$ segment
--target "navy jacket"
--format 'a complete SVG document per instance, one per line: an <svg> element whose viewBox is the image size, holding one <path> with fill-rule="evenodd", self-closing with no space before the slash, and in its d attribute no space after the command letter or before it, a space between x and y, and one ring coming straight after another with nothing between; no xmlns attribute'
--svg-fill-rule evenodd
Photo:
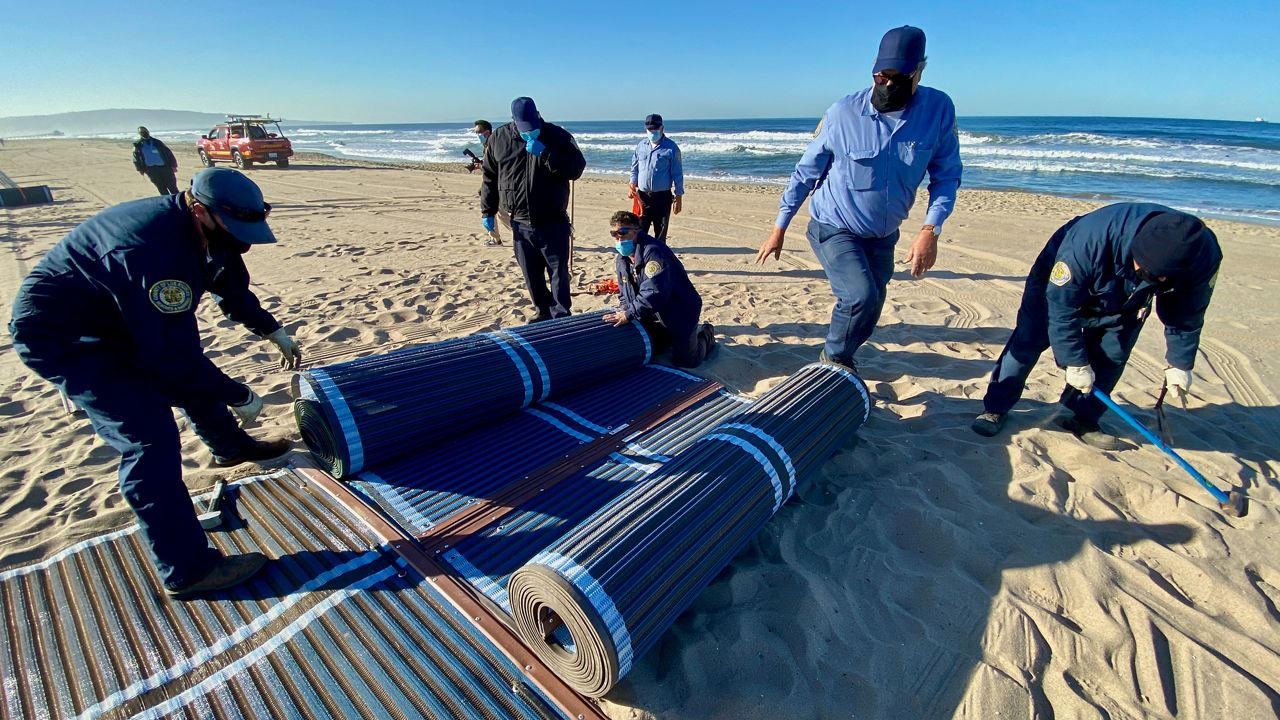
<svg viewBox="0 0 1280 720"><path fill-rule="evenodd" d="M247 389L221 372L204 354L195 314L200 298L207 290L228 317L262 336L281 327L249 290L249 275L241 255L233 250L204 252L193 220L181 194L131 201L104 210L73 230L52 248L25 279L14 302L11 329L20 352L50 369L93 359L103 351L120 357L149 379L177 405L185 398L211 394L230 405L244 400Z"/></svg>
<svg viewBox="0 0 1280 720"><path fill-rule="evenodd" d="M630 257L617 255L615 263L618 278L620 306L632 321L659 320L679 339L692 333L698 324L702 303L701 298L692 284L684 267L671 249L659 240L644 234L638 234L636 242L636 261L634 266Z"/></svg>
<svg viewBox="0 0 1280 720"><path fill-rule="evenodd" d="M526 144L512 122L496 128L487 142L482 162L483 181L480 193L482 216L494 216L500 208L514 220L531 224L534 228L569 222L568 207L570 196L569 183L582 175L587 163L570 133L559 126L546 122L542 124L538 140L545 145L544 151L536 156L526 152Z"/></svg>
<svg viewBox="0 0 1280 720"><path fill-rule="evenodd" d="M1117 203L1077 217L1056 233L1037 260L1028 284L1044 285L1048 304L1048 332L1055 358L1060 367L1089 365L1082 329L1114 327L1134 321L1154 296L1156 313L1166 328L1166 359L1172 367L1192 369L1206 312L1223 254L1212 232L1195 263L1196 272L1164 291L1138 277L1133 265L1132 241L1143 220L1157 212L1178 212L1161 205L1145 203Z"/></svg>

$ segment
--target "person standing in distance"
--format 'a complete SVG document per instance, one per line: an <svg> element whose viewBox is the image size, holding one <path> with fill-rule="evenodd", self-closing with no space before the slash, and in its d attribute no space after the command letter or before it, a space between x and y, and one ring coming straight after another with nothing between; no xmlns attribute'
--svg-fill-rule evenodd
<svg viewBox="0 0 1280 720"><path fill-rule="evenodd" d="M494 130L483 155L483 182L480 194L483 227L491 234L496 228L495 216L502 210L510 215L515 253L536 311L534 322L568 316L571 311L570 281L568 272L570 220L567 212L571 182L582 176L586 161L570 133L558 126L543 120L533 100L528 97L518 97L511 104L512 121Z"/></svg>
<svg viewBox="0 0 1280 720"><path fill-rule="evenodd" d="M671 215L680 213L682 209L682 198L684 193L683 178L682 154L677 144L665 135L663 119L660 114L649 114L644 123L647 135L635 148L631 165L628 198L639 198L642 209L640 232L647 234L653 229L652 237L666 243Z"/></svg>
<svg viewBox="0 0 1280 720"><path fill-rule="evenodd" d="M905 25L884 34L873 69L872 86L838 100L825 113L817 134L800 159L783 195L775 227L758 251L756 264L781 257L786 229L807 197L812 196L807 237L828 278L836 300L821 359L855 368L854 352L870 337L880 316L893 267L899 228L914 203L916 191L928 172L929 205L925 223L912 242L906 260L914 277L922 277L934 264L943 223L951 213L962 172L954 104L942 91L919 85L926 63L924 31Z"/></svg>
<svg viewBox="0 0 1280 720"><path fill-rule="evenodd" d="M137 128L139 139L133 144L133 163L139 174L147 176L155 186L161 195L171 195L178 194L176 175L178 166L175 156L165 143L150 135L148 128L141 126Z"/></svg>

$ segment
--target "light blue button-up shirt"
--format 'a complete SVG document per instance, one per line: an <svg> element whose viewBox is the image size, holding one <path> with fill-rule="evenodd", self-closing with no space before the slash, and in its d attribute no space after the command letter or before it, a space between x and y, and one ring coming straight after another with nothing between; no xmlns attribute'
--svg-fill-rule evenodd
<svg viewBox="0 0 1280 720"><path fill-rule="evenodd" d="M640 142L634 151L630 174L630 183L647 192L658 192L670 190L674 184L675 195L680 196L684 194L683 181L682 154L676 143L664 135L656 145L647 139Z"/></svg>
<svg viewBox="0 0 1280 720"><path fill-rule="evenodd" d="M798 163L781 200L776 226L786 228L811 192L810 213L814 220L847 230L861 237L885 237L893 233L908 215L926 171L930 175L927 223L940 229L952 211L962 172L954 106L947 94L921 85L898 121L872 108L869 88L840 99L827 110L817 137L811 142Z"/></svg>

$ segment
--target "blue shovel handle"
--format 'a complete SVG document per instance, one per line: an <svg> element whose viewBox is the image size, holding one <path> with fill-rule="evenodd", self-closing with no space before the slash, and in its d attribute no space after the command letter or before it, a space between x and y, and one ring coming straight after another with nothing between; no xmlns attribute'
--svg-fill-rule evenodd
<svg viewBox="0 0 1280 720"><path fill-rule="evenodd" d="M1231 501L1228 495L1214 486L1178 454L1153 433L1112 400L1106 393L1095 387L1091 393L1126 422L1175 461L1202 486L1221 504L1227 504Z"/></svg>

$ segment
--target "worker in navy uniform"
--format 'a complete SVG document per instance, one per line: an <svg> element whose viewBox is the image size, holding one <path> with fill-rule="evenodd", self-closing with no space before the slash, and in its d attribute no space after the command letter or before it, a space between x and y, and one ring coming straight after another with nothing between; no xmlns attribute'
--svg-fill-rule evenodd
<svg viewBox="0 0 1280 720"><path fill-rule="evenodd" d="M487 142L482 162L483 182L480 195L483 226L488 234L496 231L496 214L502 211L509 213L515 253L536 311L535 322L569 315L571 310L569 259L570 219L567 212L570 194L569 183L582 176L586 162L570 133L558 126L543 120L533 100L527 97L520 97L511 102L512 122L497 128Z"/></svg>
<svg viewBox="0 0 1280 720"><path fill-rule="evenodd" d="M639 198L643 211L641 215L641 233L648 234L653 229L652 237L665 243L667 239L670 217L681 212L684 192L682 154L677 144L665 135L663 118L658 114L650 114L644 120L647 137L634 148L629 184L629 198Z"/></svg>
<svg viewBox="0 0 1280 720"><path fill-rule="evenodd" d="M930 176L926 217L905 258L914 277L921 278L934 264L943 224L951 214L962 173L954 105L945 93L919 84L926 64L924 32L918 28L905 26L889 30L882 38L872 74L872 85L836 102L825 113L816 136L802 156L782 197L774 229L758 250L756 264L780 257L788 226L810 193L808 241L826 273L836 300L820 360L854 367L854 353L873 333L885 302L887 285L893 273L899 226L907 217L926 173Z"/></svg>
<svg viewBox="0 0 1280 720"><path fill-rule="evenodd" d="M682 367L695 367L702 363L715 345L714 330L710 323L699 323L702 302L680 261L667 245L640 231L640 218L631 212L619 211L612 216L610 234L614 239L618 256L615 261L619 290L620 310L603 315L604 321L619 327L630 322L640 322L648 330L658 352L670 345L673 364Z"/></svg>
<svg viewBox="0 0 1280 720"><path fill-rule="evenodd" d="M175 156L165 143L150 135L148 128L141 126L137 130L140 138L133 145L133 163L139 174L146 175L153 183L161 195L178 194L176 175L178 166Z"/></svg>
<svg viewBox="0 0 1280 720"><path fill-rule="evenodd" d="M1027 279L1015 329L997 361L984 400L984 412L973 421L972 429L984 437L999 433L1011 408L1021 396L1027 377L1045 349L1052 348L1057 365L1065 369L1066 387L1059 401L1074 414L1060 423L1087 444L1103 449L1119 449L1118 439L1102 430L1098 422L1106 408L1092 393L1094 386L1109 394L1119 379L1152 305L1165 328L1167 369L1164 382L1173 393L1184 396L1192 381L1191 372L1222 255L1215 235L1194 216L1156 204L1120 202L1075 218L1057 230L1039 255Z"/></svg>
<svg viewBox="0 0 1280 720"><path fill-rule="evenodd" d="M56 384L88 417L98 435L122 455L118 478L123 496L136 515L166 591L180 597L228 587L253 576L266 561L258 552L225 557L209 546L182 478L179 433L171 408L181 409L220 467L281 459L290 449L288 440L255 441L236 422L252 422L262 409L262 399L249 388L224 374L203 354L195 311L206 290L227 316L280 347L282 364L295 369L301 361L301 350L249 290L249 275L241 255L254 245L276 241L266 221L269 208L256 184L235 170L218 168L201 170L187 192L125 203L106 209L75 228L48 252L23 282L15 300L10 328L17 354L36 373Z"/></svg>

